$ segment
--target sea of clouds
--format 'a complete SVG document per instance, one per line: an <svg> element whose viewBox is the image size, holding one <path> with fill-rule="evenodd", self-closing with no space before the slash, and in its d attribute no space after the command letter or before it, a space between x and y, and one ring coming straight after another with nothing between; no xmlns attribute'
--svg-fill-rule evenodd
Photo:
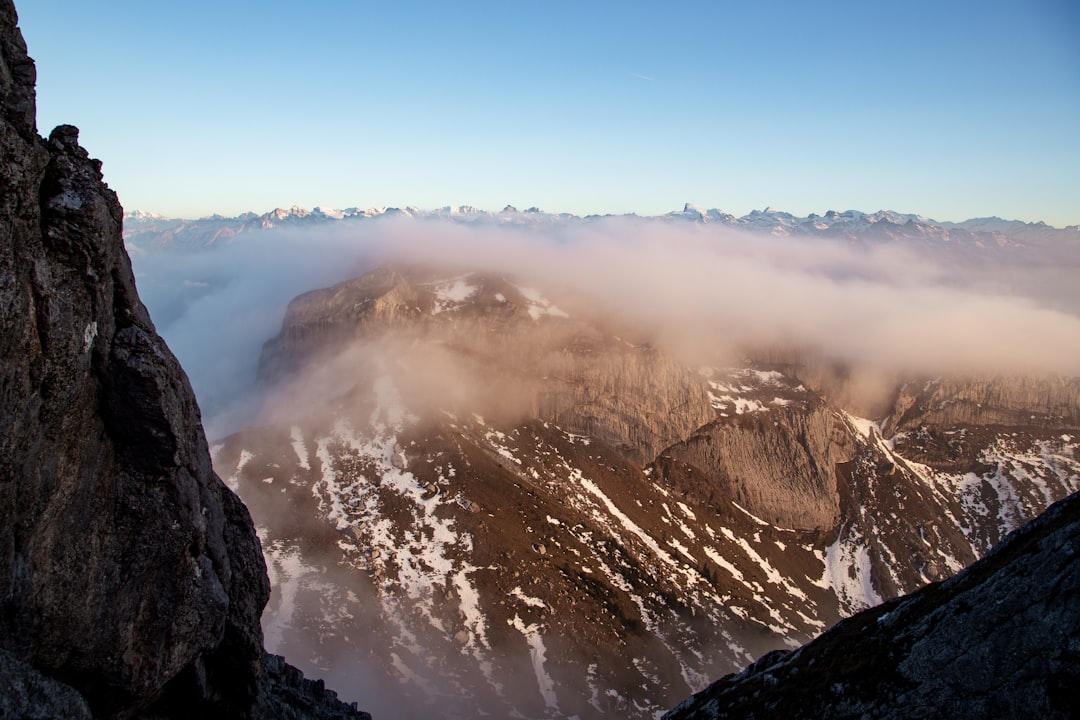
<svg viewBox="0 0 1080 720"><path fill-rule="evenodd" d="M513 226L461 223L446 219L381 218L367 221L243 233L208 247L168 247L138 238L128 243L140 293L159 329L188 373L200 402L211 439L240 428L252 418L256 370L262 344L278 333L287 302L298 294L352 278L386 263L413 264L500 273L522 278L558 297L573 297L576 305L700 364L732 364L747 347L780 346L814 348L850 366L889 373L932 375L1023 372L1080 375L1080 306L1069 278L1079 276L1080 260L1070 248L1042 255L999 248L955 248L898 242L869 243L742 233L728 228L627 218L590 219L572 223Z"/></svg>

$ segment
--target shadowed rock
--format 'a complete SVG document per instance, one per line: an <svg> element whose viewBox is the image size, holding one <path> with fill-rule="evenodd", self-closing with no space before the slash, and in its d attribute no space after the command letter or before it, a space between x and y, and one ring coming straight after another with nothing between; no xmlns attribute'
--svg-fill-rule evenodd
<svg viewBox="0 0 1080 720"><path fill-rule="evenodd" d="M122 208L101 178L101 166L78 145L78 129L60 125L45 141L38 137L35 122L33 62L27 56L12 2L0 0L0 368L0 651L0 680L11 690L6 699L29 698L10 712L33 716L36 698L51 697L81 713L76 690L95 717L276 716L279 679L299 687L296 678L265 671L260 615L270 590L261 554L248 511L213 473L196 403L185 373L159 336L137 294L129 260L121 238ZM327 693L316 693L329 708L345 708L332 717L359 716ZM75 690L51 690L56 680Z"/></svg>

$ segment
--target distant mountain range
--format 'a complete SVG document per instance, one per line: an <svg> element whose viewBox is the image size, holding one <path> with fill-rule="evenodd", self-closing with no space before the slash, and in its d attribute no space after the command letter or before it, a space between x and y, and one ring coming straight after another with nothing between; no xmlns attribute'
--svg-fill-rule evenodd
<svg viewBox="0 0 1080 720"><path fill-rule="evenodd" d="M438 219L470 224L513 225L558 225L620 219L654 222L685 222L726 226L734 229L778 236L815 236L848 240L861 243L900 239L996 247L1041 245L1050 242L1063 242L1080 245L1080 225L1057 229L1042 222L1029 223L995 217L970 219L962 222L943 222L917 215L884 210L872 213L849 210L802 217L770 208L754 211L741 217L687 203L682 210L657 216L621 215L597 215L579 216L567 213L548 213L534 207L522 211L509 205L497 213L466 205L424 210L415 207L370 209L278 208L263 214L249 212L233 217L215 215L198 219L176 219L137 210L124 214L124 235L127 240L148 240L154 243L205 246L224 241L241 233L267 229L312 227L322 224L362 222L388 218Z"/></svg>

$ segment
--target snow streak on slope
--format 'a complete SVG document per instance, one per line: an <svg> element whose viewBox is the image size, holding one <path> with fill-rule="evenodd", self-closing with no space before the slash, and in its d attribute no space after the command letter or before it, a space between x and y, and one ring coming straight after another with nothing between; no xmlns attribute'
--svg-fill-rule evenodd
<svg viewBox="0 0 1080 720"><path fill-rule="evenodd" d="M818 582L819 586L831 588L837 595L846 613L851 614L880 603L882 599L872 585L871 576L871 564L869 548L857 532L846 532L842 527L839 538L828 547L823 555L819 555L825 566L825 573Z"/></svg>
<svg viewBox="0 0 1080 720"><path fill-rule="evenodd" d="M928 487L941 494L955 498L959 502L953 513L954 522L963 531L976 555L982 555L1007 534L1056 501L1080 489L1080 445L1071 434L1053 434L1037 438L1025 432L997 433L977 454L977 470L962 472L936 470L928 465L911 461L904 463ZM916 445L919 440L902 433L890 442L908 447ZM963 440L967 430L959 429L951 432Z"/></svg>
<svg viewBox="0 0 1080 720"><path fill-rule="evenodd" d="M767 650L798 645L849 613L947 575L976 556L984 528L1003 523L1077 485L1077 447L1070 434L1030 439L1001 436L981 452L978 467L967 473L942 472L906 459L904 438L881 439L881 424L826 408L801 384L770 370L707 370L708 381L735 399L754 399L766 407L748 417L718 406L714 422L750 433L787 433L808 444L800 417L825 418L822 435L851 449L835 469L842 498L837 527L799 532L765 521L768 514L715 491L715 481L690 462L677 461L671 448L643 469L599 437L537 419L514 422L461 411L409 412L392 372L357 382L343 402L314 417L243 433L214 448L218 470L253 506L263 539L276 588L265 620L267 639L297 663L361 675L379 669L378 685L400 705L394 716L565 718L650 717L718 675L737 670ZM281 526L288 512L258 513L272 498L283 498L320 524L295 531Z"/></svg>
<svg viewBox="0 0 1080 720"><path fill-rule="evenodd" d="M284 443L255 434L232 437L216 457L220 468L238 483L243 494L282 494L312 504L325 523L331 568L286 537L267 535L264 546L278 582L265 624L276 650L307 654L312 665L324 668L339 635L362 638L373 655L385 659L390 682L448 717L471 717L476 708L453 710L449 697L475 698L490 716L549 717L650 717L721 672L736 669L767 649L798 644L835 620L830 591L817 585L823 569L805 535L767 525L732 504L720 508L700 504L675 478L663 482L660 468L643 472L598 440L542 422L497 427L479 415L465 422L445 412L435 421L416 418L401 404L391 377L378 377L354 409L281 429ZM336 586L322 595L341 598L353 620L330 622L331 612L304 612L301 600L322 582ZM277 473L272 485L255 478L269 471Z"/></svg>

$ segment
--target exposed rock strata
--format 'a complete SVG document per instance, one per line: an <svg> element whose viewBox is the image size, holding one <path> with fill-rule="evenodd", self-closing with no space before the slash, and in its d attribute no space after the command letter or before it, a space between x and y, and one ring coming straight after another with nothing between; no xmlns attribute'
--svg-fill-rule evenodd
<svg viewBox="0 0 1080 720"><path fill-rule="evenodd" d="M196 403L184 372L159 336L137 294L121 235L122 211L116 197L101 180L101 166L77 144L78 131L69 125L55 128L47 142L36 136L33 63L27 56L11 0L0 0L0 357L0 632L0 650L5 651L3 683L27 689L28 697L52 691L17 668L19 662L78 691L96 717L186 717L205 714L234 717L275 714L278 692L265 665L259 616L270 592L264 565L248 511L213 473Z"/></svg>
<svg viewBox="0 0 1080 720"><path fill-rule="evenodd" d="M701 468L711 480L719 485L723 493L745 507L752 513L778 526L801 530L830 531L836 527L840 512L840 496L837 489L836 466L851 460L855 450L849 429L836 418L834 411L818 400L813 408L744 416L738 422L716 421L701 428L685 441L670 448L667 454Z"/></svg>
<svg viewBox="0 0 1080 720"><path fill-rule="evenodd" d="M990 378L942 379L925 382L909 382L900 389L885 432L899 432L916 429L921 425L944 427L962 425L1047 427L1056 429L1080 429L1080 378L1013 376Z"/></svg>
<svg viewBox="0 0 1080 720"><path fill-rule="evenodd" d="M1080 671L1080 495L1073 494L1006 539L985 558L948 580L866 611L844 621L797 652L771 652L738 675L727 676L665 715L666 720L729 718L887 718L934 717L967 718L1004 717L1072 718L1080 711L1075 691Z"/></svg>

